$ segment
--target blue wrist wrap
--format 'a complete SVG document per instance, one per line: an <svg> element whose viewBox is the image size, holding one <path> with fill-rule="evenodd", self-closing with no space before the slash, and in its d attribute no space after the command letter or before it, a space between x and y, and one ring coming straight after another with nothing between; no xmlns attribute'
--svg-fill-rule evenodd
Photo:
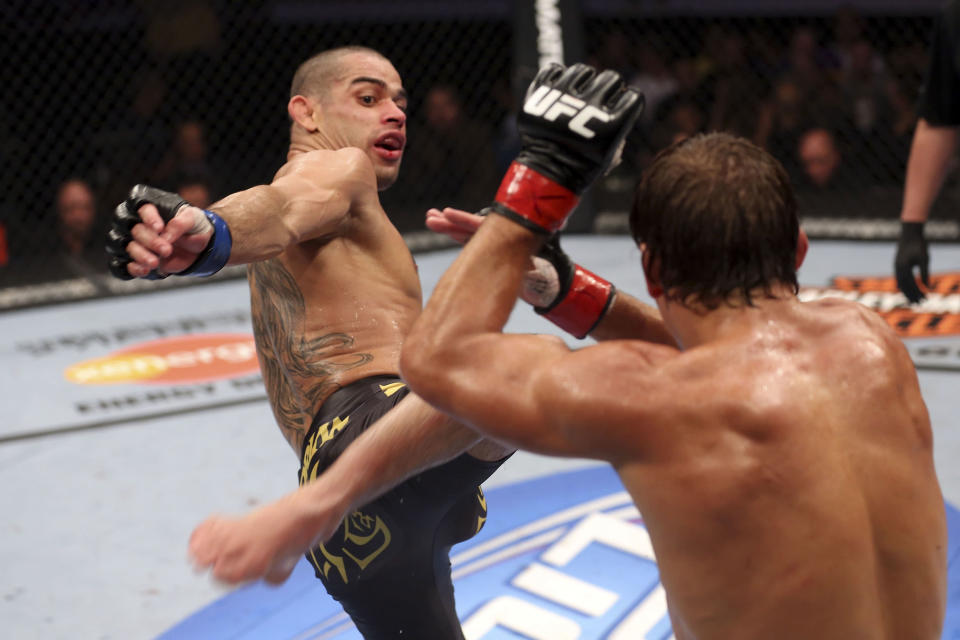
<svg viewBox="0 0 960 640"><path fill-rule="evenodd" d="M190 266L175 275L187 275L199 277L210 276L222 269L229 260L232 246L232 239L230 231L225 221L216 214L210 211L204 210L204 214L214 227L214 234L206 248Z"/></svg>

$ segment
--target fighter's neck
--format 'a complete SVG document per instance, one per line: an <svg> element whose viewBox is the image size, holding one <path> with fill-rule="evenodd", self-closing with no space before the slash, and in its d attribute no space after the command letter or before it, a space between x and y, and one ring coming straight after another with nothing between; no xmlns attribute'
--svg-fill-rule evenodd
<svg viewBox="0 0 960 640"><path fill-rule="evenodd" d="M776 291L772 297L759 293L752 298L752 304L748 305L744 303L724 304L712 309L694 305L684 305L677 302L666 302L661 307L665 322L683 349L688 349L700 345L730 337L739 333L763 331L773 323L784 318L799 302L791 290Z"/></svg>
<svg viewBox="0 0 960 640"><path fill-rule="evenodd" d="M290 144L288 150L287 157L288 161L298 155L318 150L336 150L343 147L341 145L337 145L319 133L310 133L295 124L291 127Z"/></svg>

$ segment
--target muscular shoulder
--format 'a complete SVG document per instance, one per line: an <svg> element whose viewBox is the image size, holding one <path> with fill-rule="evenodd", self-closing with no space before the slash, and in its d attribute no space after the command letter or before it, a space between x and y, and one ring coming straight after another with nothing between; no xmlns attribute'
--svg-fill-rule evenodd
<svg viewBox="0 0 960 640"><path fill-rule="evenodd" d="M376 189L376 177L372 163L367 155L358 148L349 147L336 150L316 150L298 155L289 160L276 175L275 180L283 179L287 180L299 178L307 180L316 187L352 191L359 189Z"/></svg>
<svg viewBox="0 0 960 640"><path fill-rule="evenodd" d="M572 352L561 361L544 370L544 379L550 381L550 393L561 396L575 404L585 399L593 399L585 404L592 410L592 402L609 406L618 405L630 411L625 400L638 392L647 395L669 390L672 366L682 354L676 348L634 340L618 340L604 342Z"/></svg>
<svg viewBox="0 0 960 640"><path fill-rule="evenodd" d="M841 342L849 342L851 347L864 339L898 346L900 342L893 330L879 314L859 303L837 298L826 298L813 302L803 303L803 309L812 319L812 323L816 325L812 330L827 339L834 337Z"/></svg>

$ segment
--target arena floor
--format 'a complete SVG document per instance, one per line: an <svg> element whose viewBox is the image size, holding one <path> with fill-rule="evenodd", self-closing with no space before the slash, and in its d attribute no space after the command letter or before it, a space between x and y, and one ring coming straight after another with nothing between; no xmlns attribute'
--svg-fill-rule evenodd
<svg viewBox="0 0 960 640"><path fill-rule="evenodd" d="M246 283L235 280L182 289L0 314L0 349L5 365L0 372L0 512L8 514L0 524L0 637L17 639L262 638L359 638L302 564L287 584L277 589L255 584L230 592L193 573L186 560L186 542L193 527L211 512L241 513L294 489L297 461L279 435L250 360ZM640 520L607 467L583 460L559 460L519 453L487 483L490 520L480 536L454 550L458 606L470 639L521 638L670 638L654 565L637 541L643 538ZM960 506L960 427L957 423L960 374L960 307L956 292L934 302L946 316L898 316L913 336L906 340L916 362L934 426L936 462L947 503ZM893 243L814 242L799 277L808 297L832 288L888 311ZM626 237L566 238L565 247L574 258L634 294L643 295L638 253ZM960 546L956 512L951 508L951 595L944 639L960 640ZM451 250L417 256L426 296L454 255ZM960 273L960 245L933 245L933 272ZM520 305L508 325L508 331L561 333ZM143 353L179 359L176 369L159 375ZM576 580L556 580L558 572Z"/></svg>

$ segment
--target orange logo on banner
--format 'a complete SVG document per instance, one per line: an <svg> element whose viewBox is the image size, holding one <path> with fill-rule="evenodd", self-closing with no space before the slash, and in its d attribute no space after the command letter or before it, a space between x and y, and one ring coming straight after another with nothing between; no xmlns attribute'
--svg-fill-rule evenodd
<svg viewBox="0 0 960 640"><path fill-rule="evenodd" d="M960 272L930 276L931 286L924 301L911 307L898 289L894 277L835 277L830 287L801 287L800 298L806 301L827 297L840 297L858 302L878 312L900 336L909 338L918 337L940 337L960 334Z"/></svg>
<svg viewBox="0 0 960 640"><path fill-rule="evenodd" d="M69 381L80 384L107 384L130 383L169 384L199 383L251 374L259 370L253 336L246 334L195 334L162 339L139 344L120 350L108 356L75 364L66 370L65 376Z"/></svg>

